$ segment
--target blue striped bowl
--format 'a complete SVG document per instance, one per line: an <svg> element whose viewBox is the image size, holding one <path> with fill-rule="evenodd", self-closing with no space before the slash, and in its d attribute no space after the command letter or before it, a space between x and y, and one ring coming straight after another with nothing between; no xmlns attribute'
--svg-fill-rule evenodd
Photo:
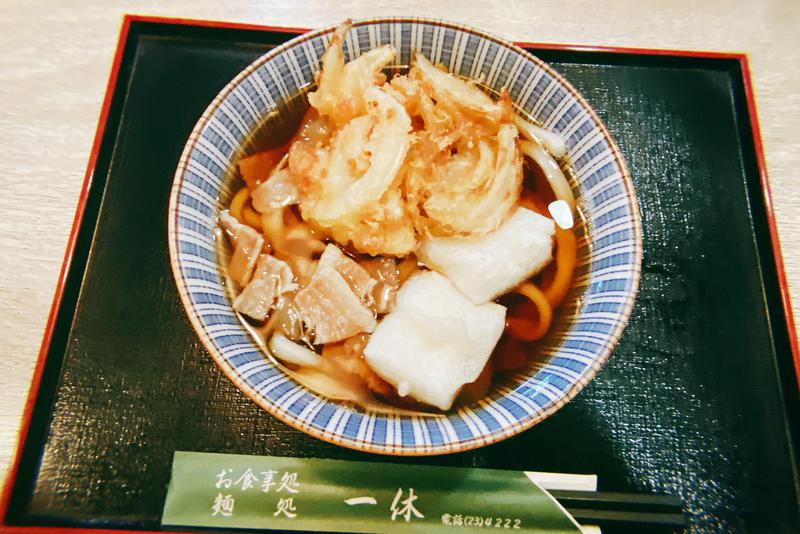
<svg viewBox="0 0 800 534"><path fill-rule="evenodd" d="M631 311L638 284L641 259L641 231L639 211L631 179L621 153L604 125L581 95L547 64L512 44L467 27L433 20L395 18L357 21L346 37L345 54L348 60L376 46L391 42L399 51L398 64L408 64L414 50L464 76L483 79L493 90L507 87L515 104L548 128L567 138L572 184L583 217L577 230L579 255L576 282L550 334L538 347L542 357L496 386L488 398L445 415L390 415L365 411L325 399L297 384L264 357L235 317L221 276L213 232L217 213L230 202L233 185L232 163L252 150L264 117L278 108L292 110L292 97L309 88L334 28L328 28L304 34L266 53L243 71L219 93L201 117L187 143L176 172L169 208L169 242L172 267L182 302L202 342L224 372L252 400L283 421L315 437L344 446L381 454L414 455L449 453L479 447L517 434L552 414L575 396L602 367L621 335Z"/></svg>

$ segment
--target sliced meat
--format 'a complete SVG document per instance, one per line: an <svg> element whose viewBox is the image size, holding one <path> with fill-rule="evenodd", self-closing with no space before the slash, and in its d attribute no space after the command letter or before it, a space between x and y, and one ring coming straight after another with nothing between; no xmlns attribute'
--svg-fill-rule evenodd
<svg viewBox="0 0 800 534"><path fill-rule="evenodd" d="M275 291L275 286L268 280L261 279L259 280L252 280L234 300L233 306L235 310L241 313L259 321L265 320L270 310L274 305L277 298Z"/></svg>
<svg viewBox="0 0 800 534"><path fill-rule="evenodd" d="M277 300L283 293L297 289L291 268L287 263L267 254L262 254L258 260L251 280L241 293L234 300L234 309L256 320L263 321L274 306Z"/></svg>
<svg viewBox="0 0 800 534"><path fill-rule="evenodd" d="M372 291L372 307L377 313L382 314L391 312L395 303L397 290L400 284L400 273L397 264L393 258L382 257L360 262L360 264L377 282Z"/></svg>
<svg viewBox="0 0 800 534"><path fill-rule="evenodd" d="M377 282L364 268L355 261L344 254L336 245L328 244L324 250L318 262L318 269L329 268L335 269L346 281L355 294L363 301L367 303L371 302L372 289L376 286Z"/></svg>
<svg viewBox="0 0 800 534"><path fill-rule="evenodd" d="M308 285L297 293L295 303L301 318L314 335L314 343L319 344L340 341L357 334L374 330L376 322L372 311L364 305L341 274L334 268L320 265Z"/></svg>
<svg viewBox="0 0 800 534"><path fill-rule="evenodd" d="M277 288L277 294L280 294L297 289L297 285L294 281L295 278L292 270L288 263L268 254L262 254L259 258L253 276L253 280L264 279L273 281Z"/></svg>
<svg viewBox="0 0 800 534"><path fill-rule="evenodd" d="M396 261L392 258L388 257L381 257L367 260L360 262L359 265L373 278L379 282L382 282L393 287L399 287L400 283L400 275Z"/></svg>
<svg viewBox="0 0 800 534"><path fill-rule="evenodd" d="M246 225L240 223L226 210L221 213L219 219L220 225L225 231L234 247L234 251L228 265L228 275L240 286L244 286L250 281L257 261L262 251L264 244L263 236L256 230Z"/></svg>
<svg viewBox="0 0 800 534"><path fill-rule="evenodd" d="M244 225L238 221L235 217L232 216L228 210L223 210L219 215L218 220L219 224L232 246L235 247L238 240L238 235Z"/></svg>

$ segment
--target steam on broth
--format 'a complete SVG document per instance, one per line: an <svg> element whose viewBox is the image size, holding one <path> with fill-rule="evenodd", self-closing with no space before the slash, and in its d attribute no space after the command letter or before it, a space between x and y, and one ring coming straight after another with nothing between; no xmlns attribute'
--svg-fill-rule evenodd
<svg viewBox="0 0 800 534"><path fill-rule="evenodd" d="M268 356L276 360L297 380L327 397L354 402L368 408L442 410L486 396L494 375L524 366L527 344L542 338L550 329L553 313L570 288L576 260L576 239L570 225L576 202L557 160L567 152L563 138L516 114L506 91L493 99L470 81L453 76L417 53L407 73L388 76L383 72L396 56L395 48L387 44L344 64L342 43L348 24L336 30L316 77L316 89L308 94L309 107L295 129L278 113L263 128L270 140L284 132L280 144L240 159L236 165L243 184L218 219L231 250L224 267L234 294L233 306Z"/></svg>

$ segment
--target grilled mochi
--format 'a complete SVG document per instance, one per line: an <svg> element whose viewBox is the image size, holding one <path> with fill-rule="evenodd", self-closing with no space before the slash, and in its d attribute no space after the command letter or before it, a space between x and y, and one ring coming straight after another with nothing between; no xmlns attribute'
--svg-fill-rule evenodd
<svg viewBox="0 0 800 534"><path fill-rule="evenodd" d="M445 275L465 295L474 303L483 303L502 295L526 279L536 274L552 260L552 244L555 227L553 220L520 206L496 231L484 236L466 237L435 237L424 240L417 255L426 266Z"/></svg>
<svg viewBox="0 0 800 534"><path fill-rule="evenodd" d="M275 304L281 294L298 289L291 268L287 263L268 254L261 254L258 259L251 280L239 295L235 298L233 307L237 311L259 321L263 321Z"/></svg>
<svg viewBox="0 0 800 534"><path fill-rule="evenodd" d="M475 381L484 367L504 329L506 308L496 303L474 304L458 291L447 278L436 272L426 271L412 276L398 291L395 309L379 323L364 351L365 359L372 369L395 387L401 396L409 396L423 403L445 410L449 409L460 390L465 384Z"/></svg>

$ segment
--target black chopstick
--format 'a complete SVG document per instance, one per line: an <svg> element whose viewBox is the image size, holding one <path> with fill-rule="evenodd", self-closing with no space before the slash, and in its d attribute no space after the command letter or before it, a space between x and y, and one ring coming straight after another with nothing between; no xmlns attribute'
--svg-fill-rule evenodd
<svg viewBox="0 0 800 534"><path fill-rule="evenodd" d="M687 527L686 519L682 509L683 504L680 498L668 495L629 494L625 493L573 491L568 490L551 490L551 494L579 523L604 525L649 526L659 526L675 528Z"/></svg>

